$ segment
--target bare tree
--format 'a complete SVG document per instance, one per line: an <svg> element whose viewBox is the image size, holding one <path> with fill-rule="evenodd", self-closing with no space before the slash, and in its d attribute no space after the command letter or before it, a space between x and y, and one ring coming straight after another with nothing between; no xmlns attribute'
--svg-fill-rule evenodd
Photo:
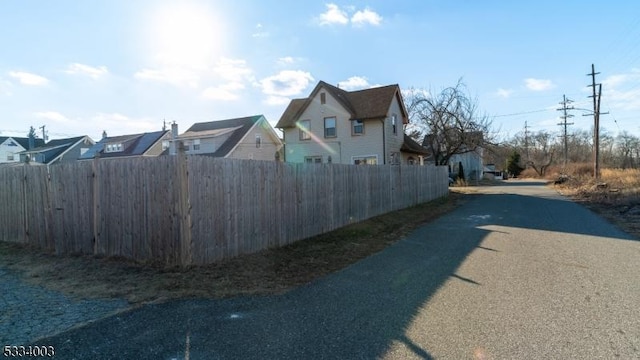
<svg viewBox="0 0 640 360"><path fill-rule="evenodd" d="M479 114L476 98L470 97L463 82L459 80L455 86L446 88L436 95L422 90L411 89L405 96L405 103L407 107L411 124L407 129L410 136L419 141L423 138L422 144L430 150L437 165L447 165L453 155L476 151L485 142L489 142L493 139L490 132L491 122L487 116Z"/></svg>
<svg viewBox="0 0 640 360"><path fill-rule="evenodd" d="M512 140L513 147L522 153L528 153L528 157L523 159L522 160L526 167L531 168L541 177L545 176L547 169L554 163L556 150L563 147L559 142L554 142L554 136L546 131L542 130L537 132L529 134L526 142L525 137L522 133L516 134ZM525 146L528 148L525 152Z"/></svg>
<svg viewBox="0 0 640 360"><path fill-rule="evenodd" d="M626 131L622 131L617 137L616 139L619 161L619 166L623 168L635 168L637 164L636 163L636 156L640 147L640 139Z"/></svg>

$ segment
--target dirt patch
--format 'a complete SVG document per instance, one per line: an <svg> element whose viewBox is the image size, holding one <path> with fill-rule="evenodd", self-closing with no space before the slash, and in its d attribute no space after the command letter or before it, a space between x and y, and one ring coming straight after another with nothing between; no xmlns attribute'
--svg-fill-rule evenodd
<svg viewBox="0 0 640 360"><path fill-rule="evenodd" d="M169 299L195 297L222 298L231 296L281 293L295 287L344 268L387 247L400 239L418 226L433 220L466 202L466 195L452 191L448 197L410 208L377 217L277 249L272 249L206 266L183 268L168 268L151 264L141 264L122 259L98 258L91 256L57 256L13 243L0 242L0 266L14 271L28 282L41 285L80 298L101 298L118 297L125 298L132 304L161 301Z"/></svg>

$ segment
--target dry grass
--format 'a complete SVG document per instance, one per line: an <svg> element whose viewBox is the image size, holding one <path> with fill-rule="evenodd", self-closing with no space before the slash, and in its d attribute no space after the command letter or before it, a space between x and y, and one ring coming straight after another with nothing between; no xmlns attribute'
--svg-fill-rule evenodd
<svg viewBox="0 0 640 360"><path fill-rule="evenodd" d="M567 172L570 178L564 183L556 186L560 192L583 204L636 237L640 238L640 169L602 169L600 179L596 181L592 175L592 168L587 171L588 166L577 167L574 173Z"/></svg>
<svg viewBox="0 0 640 360"><path fill-rule="evenodd" d="M150 264L141 264L121 259L99 258L88 256L56 256L12 243L0 242L0 266L14 271L28 282L48 287L79 298L123 297L133 304L191 297L223 298L232 296L281 293L346 267L389 246L417 227L450 211L464 202L464 195L452 192L450 196L411 208L384 215L281 248L268 250L210 265L186 268L166 268Z"/></svg>

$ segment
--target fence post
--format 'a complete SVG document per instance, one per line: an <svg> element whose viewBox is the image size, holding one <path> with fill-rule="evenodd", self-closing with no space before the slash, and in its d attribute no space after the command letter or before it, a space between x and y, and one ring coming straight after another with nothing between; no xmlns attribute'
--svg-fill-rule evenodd
<svg viewBox="0 0 640 360"><path fill-rule="evenodd" d="M27 162L22 167L22 192L23 208L24 230L24 243L29 244L30 237L29 234L29 223L28 221L29 217L27 199L27 179L26 170Z"/></svg>
<svg viewBox="0 0 640 360"><path fill-rule="evenodd" d="M93 193L92 199L93 221L93 254L97 255L99 250L100 236L100 195L99 197L100 186L99 185L101 180L98 173L99 165L99 153L96 153L92 163L92 187Z"/></svg>
<svg viewBox="0 0 640 360"><path fill-rule="evenodd" d="M187 266L193 264L191 229L192 225L189 189L189 179L187 155L185 153L184 145L181 141L178 145L177 164L179 198L178 199L179 230L180 250L181 257L180 260L180 266Z"/></svg>

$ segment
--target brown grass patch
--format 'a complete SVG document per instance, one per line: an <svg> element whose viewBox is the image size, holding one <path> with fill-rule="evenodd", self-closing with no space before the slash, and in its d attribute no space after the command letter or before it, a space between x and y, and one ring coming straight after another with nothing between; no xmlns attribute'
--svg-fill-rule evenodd
<svg viewBox="0 0 640 360"><path fill-rule="evenodd" d="M583 204L634 236L640 238L640 169L602 169L600 179L596 180L590 172L582 171L574 173L568 173L569 177L565 183L555 186L560 192Z"/></svg>
<svg viewBox="0 0 640 360"><path fill-rule="evenodd" d="M464 202L465 196L452 191L448 197L374 218L280 248L268 250L205 266L197 266L186 268L167 268L151 264L141 264L121 259L99 258L88 256L59 256L43 253L35 249L7 242L0 242L0 267L7 268L15 272L28 282L44 286L80 298L123 297L133 304L179 298L198 297L220 298L233 296L281 293L295 287L344 268L393 244L415 228L452 210Z"/></svg>

